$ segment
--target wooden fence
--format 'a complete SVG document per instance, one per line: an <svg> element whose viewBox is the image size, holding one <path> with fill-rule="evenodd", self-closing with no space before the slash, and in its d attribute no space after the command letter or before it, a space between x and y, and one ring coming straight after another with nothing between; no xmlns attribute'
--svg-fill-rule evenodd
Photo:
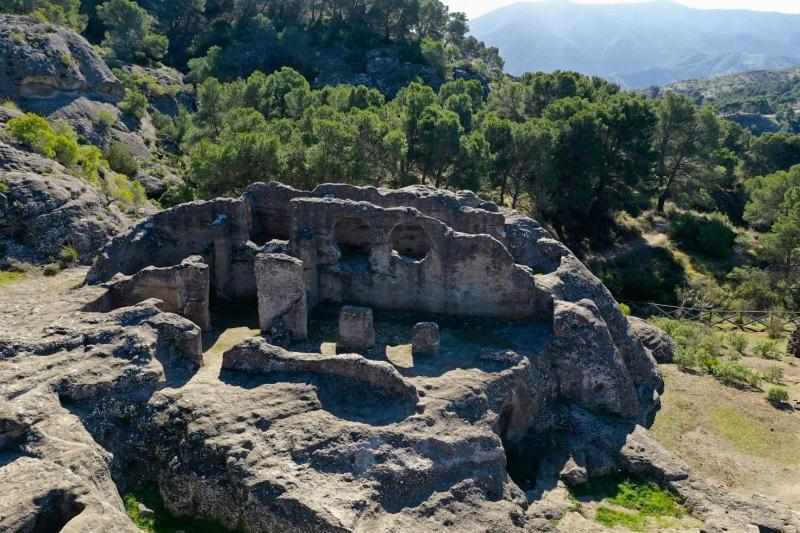
<svg viewBox="0 0 800 533"><path fill-rule="evenodd" d="M719 329L735 329L761 331L774 327L787 331L791 331L800 328L800 313L769 311L751 311L673 306L648 302L626 302L636 314L644 316L661 316L670 318L697 321Z"/></svg>

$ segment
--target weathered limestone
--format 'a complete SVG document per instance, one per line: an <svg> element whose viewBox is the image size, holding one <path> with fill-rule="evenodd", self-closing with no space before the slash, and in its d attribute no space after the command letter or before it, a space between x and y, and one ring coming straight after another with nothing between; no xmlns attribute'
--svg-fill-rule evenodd
<svg viewBox="0 0 800 533"><path fill-rule="evenodd" d="M442 314L501 317L515 319L548 320L552 315L552 298L538 287L533 270L516 263L506 247L490 235L457 233L440 221L407 207L382 208L373 204L342 199L300 197L290 202L295 223L289 241L289 254L304 260L311 306L319 301L346 302L377 309L420 311ZM393 240L407 256L393 251ZM346 232L336 230L346 220Z"/></svg>
<svg viewBox="0 0 800 533"><path fill-rule="evenodd" d="M414 385L402 377L390 363L370 360L360 355L350 354L327 356L290 352L270 344L262 338L254 338L236 346L223 354L222 370L234 370L251 373L305 373L330 375L365 383L369 386L382 389L388 394L415 404L419 401L419 395Z"/></svg>
<svg viewBox="0 0 800 533"><path fill-rule="evenodd" d="M276 320L281 320L288 329L292 340L301 340L307 338L307 314L305 282L303 276L303 262L286 254L258 254L255 260L255 274L257 286L259 322L262 333L271 334L276 326Z"/></svg>
<svg viewBox="0 0 800 533"><path fill-rule="evenodd" d="M95 307L109 309L130 306L151 298L162 300L160 306L163 311L178 314L187 318L204 330L211 329L209 306L210 269L201 256L189 256L178 265L169 267L147 267L131 276L119 275L106 284L108 291Z"/></svg>
<svg viewBox="0 0 800 533"><path fill-rule="evenodd" d="M347 306L343 306L340 311L339 318L339 339L337 343L337 347L360 350L371 348L375 345L375 333L373 321L373 314L371 309L362 307Z"/></svg>
<svg viewBox="0 0 800 533"><path fill-rule="evenodd" d="M423 322L415 325L413 330L412 347L412 353L415 355L433 355L438 354L440 343L439 325L433 322Z"/></svg>

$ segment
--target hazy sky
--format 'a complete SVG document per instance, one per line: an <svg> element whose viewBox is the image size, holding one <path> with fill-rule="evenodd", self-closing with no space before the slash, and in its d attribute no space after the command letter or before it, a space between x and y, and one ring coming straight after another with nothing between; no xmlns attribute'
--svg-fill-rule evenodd
<svg viewBox="0 0 800 533"><path fill-rule="evenodd" d="M679 3L695 8L708 9L747 9L765 11L778 11L788 13L800 13L800 0L678 0ZM521 0L441 0L453 11L459 11L466 12L469 17L473 18L504 5L515 3ZM636 3L642 0L572 0L581 3L593 3L597 4L610 3Z"/></svg>

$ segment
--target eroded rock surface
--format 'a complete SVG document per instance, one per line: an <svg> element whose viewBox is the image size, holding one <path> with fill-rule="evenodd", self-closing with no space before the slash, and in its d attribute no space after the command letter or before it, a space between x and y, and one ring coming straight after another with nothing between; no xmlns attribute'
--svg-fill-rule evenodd
<svg viewBox="0 0 800 533"><path fill-rule="evenodd" d="M620 468L661 481L675 491L710 529L798 531L797 516L773 502L744 500L701 481L643 430L656 414L663 385L656 363L602 284L564 247L532 220L475 198L417 186L398 191L327 185L309 193L273 183L253 185L242 198L185 204L147 218L110 243L88 274L89 285L67 292L52 320L28 324L12 319L0 343L1 445L0 480L5 476L14 493L0 493L0 530L19 531L51 510L68 529L96 523L121 531L131 526L121 514L119 491L156 481L166 505L176 514L201 517L252 531L574 531L591 526L571 509L563 480L578 484ZM254 272L261 253L285 253L302 263L309 321L326 306L366 305L373 309L376 346L356 353L322 351L320 333L308 328L308 339L281 349L235 320L233 310L255 305L261 296L297 288ZM164 302L151 300L102 313L87 311L103 292L102 282L178 266L189 256L200 256L208 269L209 291L220 304L210 308L216 330L205 334L206 352L200 353L200 327L183 317L163 312ZM418 357L400 356L385 314L403 312L412 317L404 334L410 339L415 323L434 319L440 326L439 352ZM43 448L42 428L75 424L75 441ZM301 318L292 296L267 307L273 322ZM73 473L57 479L36 461L49 461ZM48 481L25 487L15 479L32 474ZM426 289L401 297L398 288L414 290L414 278ZM40 497L51 482L56 495L49 500ZM500 304L516 288L509 306Z"/></svg>
<svg viewBox="0 0 800 533"><path fill-rule="evenodd" d="M0 182L4 183L0 191L0 238L21 242L31 255L30 259L44 262L56 257L63 246L72 245L78 250L83 261L90 262L109 239L130 225L129 219L119 211L110 207L102 197L99 190L87 183L66 173L63 167L54 161L0 141Z"/></svg>

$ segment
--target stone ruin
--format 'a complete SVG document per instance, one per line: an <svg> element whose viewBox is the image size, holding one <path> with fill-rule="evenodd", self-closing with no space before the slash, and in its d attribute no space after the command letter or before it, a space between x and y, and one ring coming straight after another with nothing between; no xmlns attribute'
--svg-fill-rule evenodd
<svg viewBox="0 0 800 533"><path fill-rule="evenodd" d="M700 479L646 432L658 409L663 383L653 355L636 334L607 289L570 252L535 221L466 192L452 193L419 186L396 190L331 184L304 192L276 183L257 183L239 198L187 203L146 218L108 244L87 275L86 285L69 296L55 323L0 340L0 482L0 531L33 531L42 523L73 531L136 531L122 510L119 493L155 482L167 508L174 514L206 518L228 527L256 531L573 531L591 527L568 502L565 482L575 484L622 469L663 483L703 520L709 531L757 526L763 530L797 531L797 516L773 502L740 498ZM226 345L234 309L254 309L259 330ZM333 330L341 349L327 354L318 343L325 326ZM406 335L410 349L401 362L389 353L397 335Z"/></svg>

